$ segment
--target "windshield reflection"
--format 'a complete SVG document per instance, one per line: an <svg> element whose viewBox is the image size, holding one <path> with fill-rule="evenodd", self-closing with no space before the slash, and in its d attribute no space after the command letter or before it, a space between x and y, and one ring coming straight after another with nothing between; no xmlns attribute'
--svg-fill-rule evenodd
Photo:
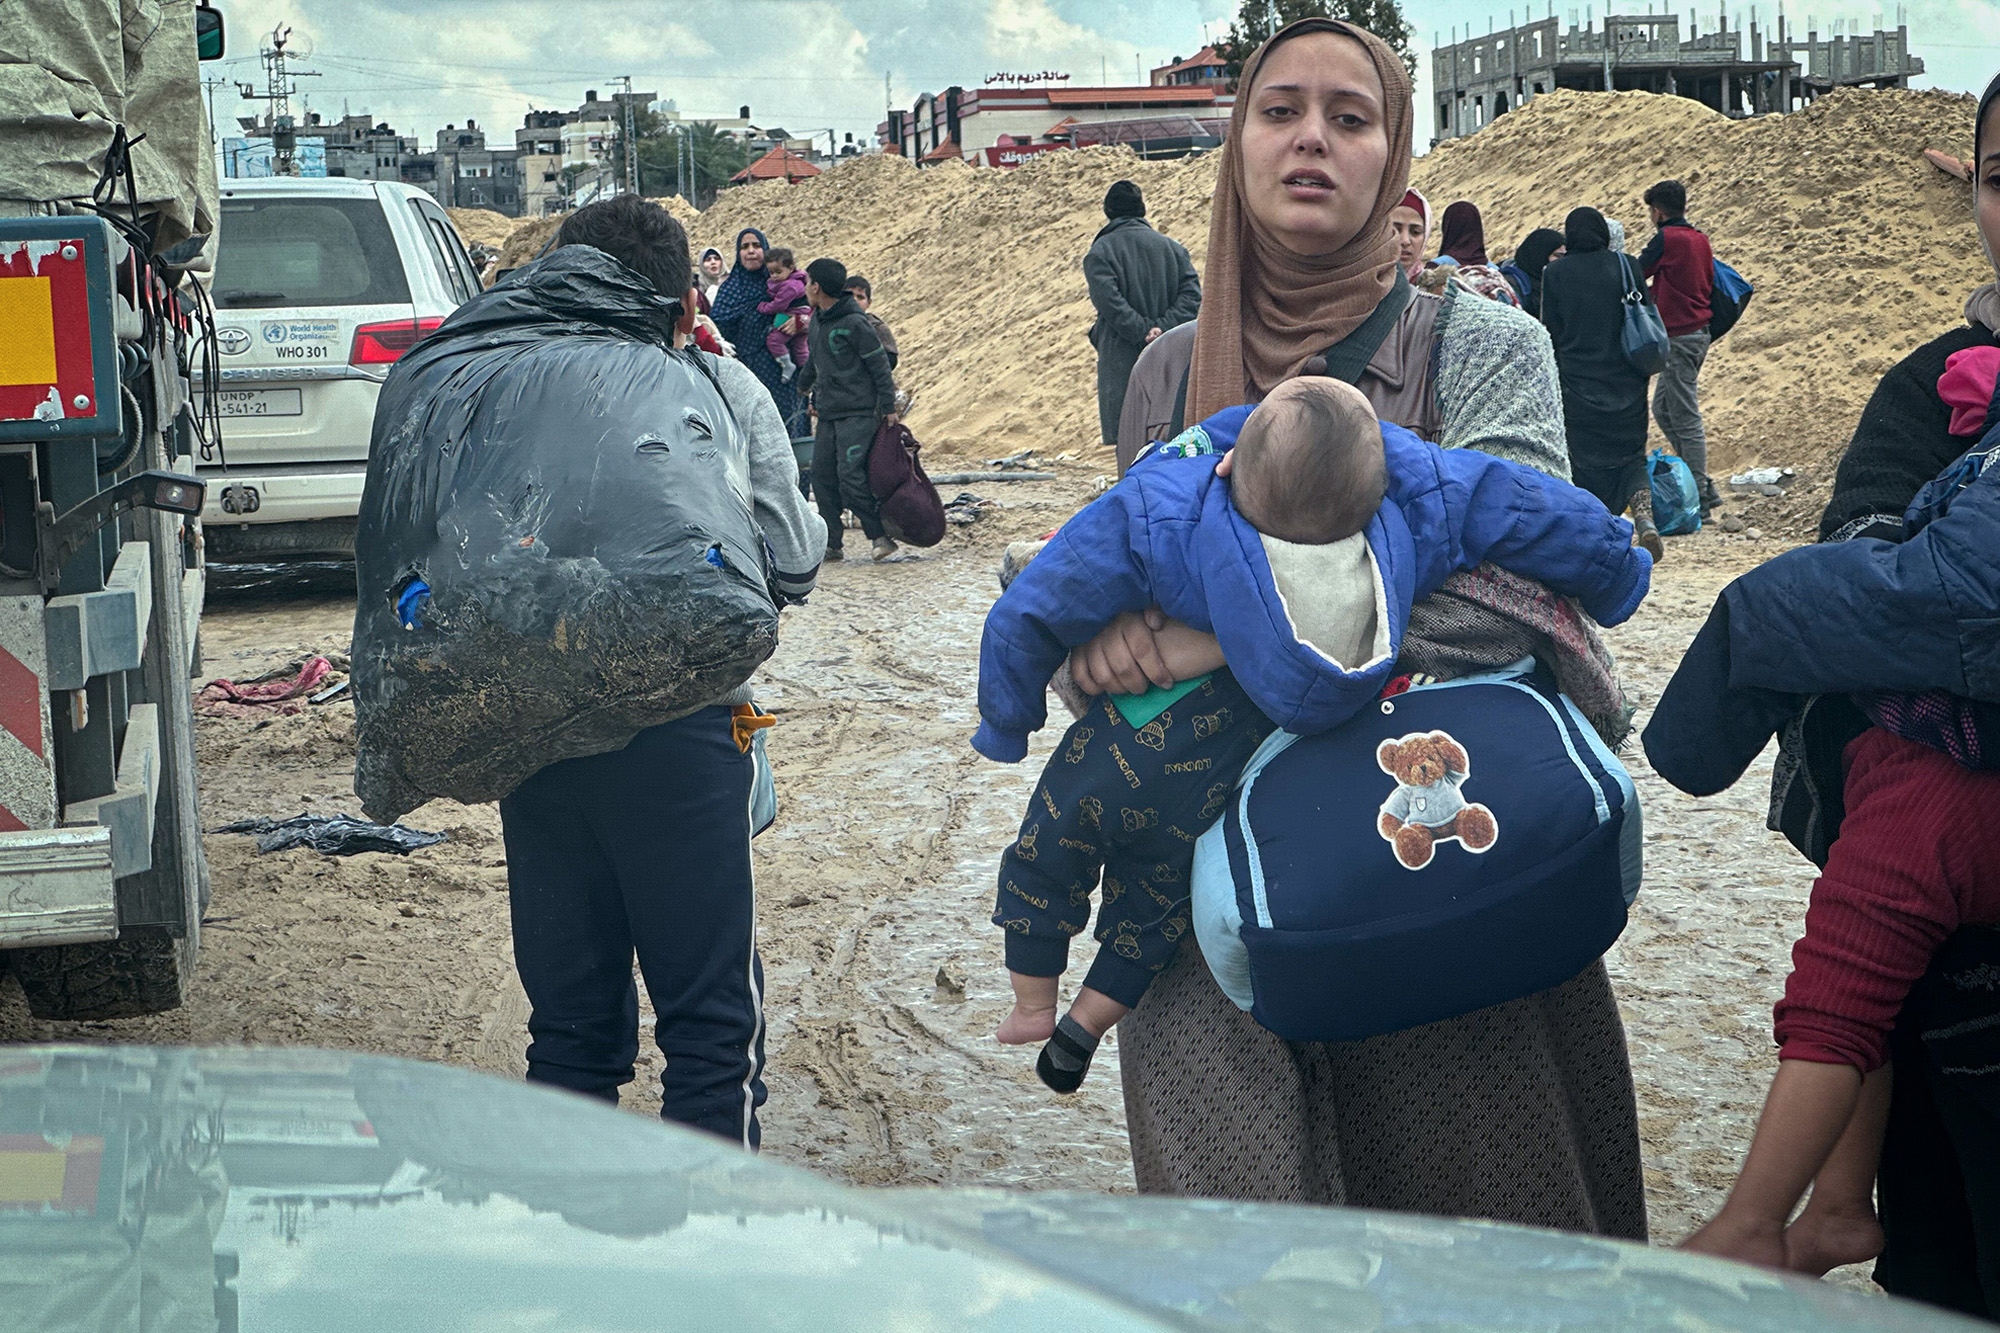
<svg viewBox="0 0 2000 1333"><path fill-rule="evenodd" d="M0 1329L198 1333L256 1330L751 1329L1043 1330L1064 1324L1109 1332L1159 1328L1456 1330L1689 1329L1939 1330L1976 1327L1913 1307L1661 1250L1512 1228L1342 1210L984 1190L854 1190L745 1154L732 1145L569 1096L441 1066L311 1050L74 1048L0 1050Z"/></svg>
<svg viewBox="0 0 2000 1333"><path fill-rule="evenodd" d="M59 1048L6 1053L0 1068L0 1328L185 1333L255 1329L607 1329L672 1327L1037 1329L1082 1313L1097 1327L1125 1331L1163 1326L944 1235L926 1236L845 1206L849 1192L711 1140L567 1096L442 1067L310 1051L195 1051Z"/></svg>

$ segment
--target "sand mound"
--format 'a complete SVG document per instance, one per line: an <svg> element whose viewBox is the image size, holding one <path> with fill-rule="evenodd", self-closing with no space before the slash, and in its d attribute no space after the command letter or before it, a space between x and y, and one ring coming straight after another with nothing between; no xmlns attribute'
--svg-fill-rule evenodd
<svg viewBox="0 0 2000 1333"><path fill-rule="evenodd" d="M1624 223L1635 254L1652 234L1641 195L1654 180L1674 176L1689 185L1691 219L1710 235L1717 254L1744 273L1758 291L1741 325L1714 347L1701 381L1715 468L1770 463L1821 469L1843 449L1878 378L1911 349L1959 323L1969 288L1991 274L1977 247L1970 186L1948 178L1921 159L1925 147L1969 155L1974 99L1944 92L1838 91L1793 115L1733 122L1690 100L1639 93L1559 93L1541 97L1470 138L1444 144L1420 161L1414 179L1436 207L1467 197L1483 209L1491 255L1501 259L1533 226L1559 226L1568 209L1588 203Z"/></svg>
<svg viewBox="0 0 2000 1333"><path fill-rule="evenodd" d="M701 212L680 196L652 197L650 201L663 207L689 230L691 240L697 228L701 226Z"/></svg>
<svg viewBox="0 0 2000 1333"><path fill-rule="evenodd" d="M492 210L454 208L446 210L462 241L469 246L484 245L496 248L502 246L519 223L518 219L510 218Z"/></svg>
<svg viewBox="0 0 2000 1333"><path fill-rule="evenodd" d="M1652 233L1640 197L1651 182L1673 175L1689 183L1694 219L1759 290L1748 316L1712 353L1703 383L1716 470L1766 462L1822 470L1845 444L1876 379L1904 353L1960 321L1963 298L1985 270L1971 221L1971 190L1924 163L1923 148L1970 153L1973 99L1939 92L1840 91L1791 116L1733 122L1691 100L1640 93L1557 93L1540 98L1476 135L1444 145L1418 161L1413 178L1438 208L1459 197L1480 203L1496 260L1536 225L1556 225L1577 204L1599 205L1625 224L1635 253ZM1089 305L1080 262L1102 221L1101 197L1112 180L1130 177L1144 188L1152 221L1204 260L1209 205L1219 158L1149 163L1120 148L1040 155L1012 172L949 165L919 170L897 157L859 157L797 186L775 181L729 191L699 215L678 199L663 201L688 227L692 244L725 249L741 227L756 226L803 261L830 254L876 283L877 311L894 326L904 351L899 380L920 396L913 423L924 440L948 452L1082 451L1099 461ZM527 262L550 236L556 219L520 223L507 240L503 264Z"/></svg>
<svg viewBox="0 0 2000 1333"><path fill-rule="evenodd" d="M704 213L695 241L728 249L740 227L755 226L805 261L830 254L875 283L875 310L894 328L903 352L897 379L919 396L912 427L933 448L987 456L1035 448L1046 454L1098 448L1093 351L1085 337L1093 318L1080 263L1103 219L1101 201L1109 183L1124 176L1142 184L1155 223L1202 255L1214 162L1144 163L1122 148L1042 154L1014 171L977 169L954 164L919 170L898 157L859 157L798 186L772 182L728 191Z"/></svg>
<svg viewBox="0 0 2000 1333"><path fill-rule="evenodd" d="M556 233L567 214L525 219L509 219L480 211L483 216L493 217L504 225L498 238L489 242L501 251L501 269L509 269L531 261ZM680 197L672 196L648 200L663 207L687 228L691 241L703 232L702 213ZM454 220L464 210L453 210Z"/></svg>
<svg viewBox="0 0 2000 1333"><path fill-rule="evenodd" d="M548 217L516 221L501 247L499 266L502 271L521 266L535 258L558 230L565 214Z"/></svg>
<svg viewBox="0 0 2000 1333"><path fill-rule="evenodd" d="M1651 236L1640 195L1654 180L1675 175L1690 184L1694 218L1759 290L1746 320L1713 352L1703 385L1718 468L1765 462L1820 468L1842 448L1877 377L1911 348L1958 322L1964 296L1984 270L1971 220L1971 191L1923 162L1924 147L1970 152L1972 99L1938 92L1846 91L1791 116L1732 122L1690 100L1639 93L1554 93L1420 159L1413 178L1437 205L1467 197L1482 205L1496 259L1535 225L1556 225L1578 203L1605 207L1627 226L1634 252ZM1110 181L1129 176L1145 189L1152 220L1204 260L1208 205L1218 159L1149 164L1115 148L1043 155L1010 172L946 166L919 171L897 158L861 158L797 186L773 182L725 193L691 231L697 244L726 244L741 226L755 225L805 258L831 253L877 282L878 307L904 345L902 379L920 395L914 426L928 440L962 451L1000 453L1033 445L1050 451L1095 446L1094 355L1085 338L1092 317L1080 268Z"/></svg>

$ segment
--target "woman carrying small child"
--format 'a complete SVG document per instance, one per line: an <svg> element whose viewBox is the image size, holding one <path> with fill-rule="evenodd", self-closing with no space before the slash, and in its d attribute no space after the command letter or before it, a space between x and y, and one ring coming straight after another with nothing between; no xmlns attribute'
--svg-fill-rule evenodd
<svg viewBox="0 0 2000 1333"><path fill-rule="evenodd" d="M1664 778L1699 795L1730 786L1777 730L1783 741L1775 813L1788 836L1822 866L1775 1021L1779 1065L1743 1168L1721 1213L1686 1243L1690 1248L1813 1274L1880 1255L1874 1274L1886 1290L1992 1320L2000 1314L2000 892L2000 500L2000 282L1986 282L1968 300L1965 324L1913 352L1883 378L1840 465L1818 545L1786 553L1731 584L1687 654L1646 732L1647 752ZM1975 132L1975 218L1989 262L2000 256L2000 77L1980 100ZM1795 1221L1791 1213L1810 1184L1811 1199Z"/></svg>
<svg viewBox="0 0 2000 1333"><path fill-rule="evenodd" d="M718 288L712 303L712 318L741 361L769 391L792 439L810 434L804 404L794 386L795 376L787 377L766 343L772 328L772 317L758 308L770 299L767 253L770 248L764 233L754 228L744 228L735 239L735 264Z"/></svg>
<svg viewBox="0 0 2000 1333"><path fill-rule="evenodd" d="M764 336L765 347L780 369L782 383L791 384L808 358L808 327L812 310L806 299L806 275L801 271L791 250L780 247L769 250L764 258L768 299L756 305L758 312L769 317L770 326Z"/></svg>
<svg viewBox="0 0 2000 1333"><path fill-rule="evenodd" d="M1545 991L1440 1022L1355 1042L1289 1042L1257 1024L1220 990L1199 948L1187 939L1119 1028L1127 1118L1138 1186L1146 1193L1339 1204L1504 1220L1642 1240L1647 1235L1635 1104L1622 1024L1602 962ZM1303 371L1347 380L1363 392L1379 417L1449 449L1475 449L1568 480L1568 465L1553 357L1545 330L1516 309L1460 291L1414 293L1403 270L1390 216L1407 196L1413 105L1405 66L1381 40L1347 23L1311 18L1284 28L1245 65L1214 199L1201 316L1154 341L1135 367L1119 431L1120 462L1229 406L1258 401ZM1396 671L1449 679L1539 656L1599 731L1621 737L1630 718L1608 657L1582 613L1531 581L1484 565L1413 605ZM1169 622L1157 609L1124 615L1069 659L1077 684L1090 694L1137 694L1224 667L1217 639Z"/></svg>

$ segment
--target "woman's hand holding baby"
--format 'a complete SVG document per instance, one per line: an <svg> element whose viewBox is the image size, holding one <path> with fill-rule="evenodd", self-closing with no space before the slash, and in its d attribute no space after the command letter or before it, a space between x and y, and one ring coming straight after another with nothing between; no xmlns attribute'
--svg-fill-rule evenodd
<svg viewBox="0 0 2000 1333"><path fill-rule="evenodd" d="M1112 693L1140 694L1153 687L1167 688L1177 682L1220 669L1225 663L1216 638L1167 617L1157 606L1140 613L1123 613L1088 643L1072 652L1070 662L1072 677L1079 688L1089 695Z"/></svg>

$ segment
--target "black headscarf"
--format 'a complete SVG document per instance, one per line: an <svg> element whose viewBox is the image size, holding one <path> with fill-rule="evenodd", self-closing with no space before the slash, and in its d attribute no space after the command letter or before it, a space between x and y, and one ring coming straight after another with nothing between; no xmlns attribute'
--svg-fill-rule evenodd
<svg viewBox="0 0 2000 1333"><path fill-rule="evenodd" d="M1986 117L2000 99L2000 75L1996 75L1983 93L1977 108L1975 123L1974 152L1971 164L1975 201L1979 197L1982 175L1982 155L1986 146L1980 140ZM2000 328L2000 292L1995 290L1997 284L1985 284L1975 292L1967 308L1967 317L1992 328ZM1982 232L1981 240L1986 256L1996 275L2000 275L2000 248L1988 243Z"/></svg>
<svg viewBox="0 0 2000 1333"><path fill-rule="evenodd" d="M1562 233L1550 228L1538 228L1531 232L1521 243L1515 252L1513 264L1525 273L1528 289L1523 295L1523 310L1538 316L1542 275L1554 250L1565 245L1565 238Z"/></svg>
<svg viewBox="0 0 2000 1333"><path fill-rule="evenodd" d="M753 235L767 252L769 245L764 233L754 228L744 228L736 237L734 266L720 285L712 303L712 318L733 341L739 341L732 326L755 312L756 304L767 299L766 277L762 264L756 269L747 268L741 261L740 253L742 238Z"/></svg>
<svg viewBox="0 0 2000 1333"><path fill-rule="evenodd" d="M1515 254L1513 262L1527 273L1531 279L1538 281L1554 250L1561 248L1567 243L1564 234L1550 228L1537 228L1522 241Z"/></svg>
<svg viewBox="0 0 2000 1333"><path fill-rule="evenodd" d="M1566 216L1564 227L1564 241L1571 255L1609 249L1610 243L1609 227L1602 213L1595 208L1579 207Z"/></svg>
<svg viewBox="0 0 2000 1333"><path fill-rule="evenodd" d="M1442 216L1440 256L1449 256L1464 266L1484 265L1489 262L1485 247L1482 218L1477 206L1469 201L1461 200L1448 205Z"/></svg>

